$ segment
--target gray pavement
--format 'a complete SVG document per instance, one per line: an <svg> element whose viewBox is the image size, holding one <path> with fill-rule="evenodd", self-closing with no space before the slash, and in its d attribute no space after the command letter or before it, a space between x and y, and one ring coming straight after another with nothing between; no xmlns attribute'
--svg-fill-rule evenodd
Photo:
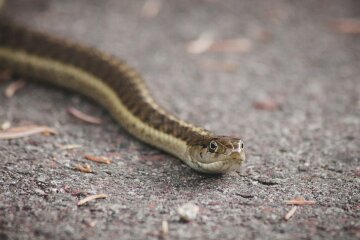
<svg viewBox="0 0 360 240"><path fill-rule="evenodd" d="M56 128L60 134L53 136L38 135L21 139L0 141L0 239L297 239L360 239L360 225L360 35L338 33L330 23L339 18L360 18L360 2L347 0L264 1L210 0L163 1L157 15L143 9L144 1L84 1L68 1L18 0L11 1L5 13L20 22L33 28L90 45L124 59L141 72L158 101L172 112L182 118L220 134L240 136L245 140L249 163L240 171L214 177L198 174L173 157L145 145L125 133L100 106L77 95L48 86L29 83L12 98L6 98L3 93L10 81L2 82L0 86L0 123L10 119L14 127L31 123L45 125ZM206 51L200 54L191 54L186 49L187 44L205 32L213 32L216 41L240 38L243 45L240 51ZM180 221L176 209L188 201L200 206L200 212L194 221L187 223ZM100 126L84 123L70 116L66 111L71 106L104 120ZM284 201L299 198L315 201L313 205L299 206L288 222L283 218L293 207ZM92 163L84 159L84 153L111 158L113 162L109 165ZM86 196L100 193L108 194L108 199L98 199L78 208L77 202ZM95 173L84 173L73 170L73 166L80 163L89 163ZM168 222L170 232L165 237L161 232L163 220ZM70 144L78 144L80 148L69 150L63 149Z"/></svg>

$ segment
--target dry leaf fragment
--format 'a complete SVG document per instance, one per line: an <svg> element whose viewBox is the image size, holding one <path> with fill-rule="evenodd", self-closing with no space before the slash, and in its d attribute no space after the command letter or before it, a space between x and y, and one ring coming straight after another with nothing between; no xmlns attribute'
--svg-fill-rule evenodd
<svg viewBox="0 0 360 240"><path fill-rule="evenodd" d="M32 125L34 126L30 126L16 127L10 128L4 131L0 131L0 140L21 138L41 133L49 135L54 135L58 133L55 129L45 126L40 126Z"/></svg>
<svg viewBox="0 0 360 240"><path fill-rule="evenodd" d="M290 200L286 201L285 200L286 204L291 205L311 205L316 204L316 201L311 200L297 199L294 199Z"/></svg>
<svg viewBox="0 0 360 240"><path fill-rule="evenodd" d="M86 197L83 199L79 201L78 201L77 205L79 206L83 205L88 202L96 199L102 199L107 198L107 195L105 194L95 194L97 195L93 195Z"/></svg>
<svg viewBox="0 0 360 240"><path fill-rule="evenodd" d="M89 164L85 164L81 165L82 164L78 164L74 166L74 170L75 169L81 172L88 173L92 173L92 170L90 165Z"/></svg>
<svg viewBox="0 0 360 240"><path fill-rule="evenodd" d="M23 88L26 84L27 83L23 80L18 80L16 81L15 81L9 84L7 88L5 90L5 96L9 98L13 97L17 91Z"/></svg>
<svg viewBox="0 0 360 240"><path fill-rule="evenodd" d="M339 19L335 20L330 23L330 26L338 32L340 33L347 34L360 34L360 19L355 19L345 18L343 19Z"/></svg>
<svg viewBox="0 0 360 240"><path fill-rule="evenodd" d="M95 124L101 124L101 119L89 115L84 113L73 107L71 107L68 109L68 113L69 113L73 116L85 122Z"/></svg>
<svg viewBox="0 0 360 240"><path fill-rule="evenodd" d="M243 53L251 51L253 47L253 43L250 39L244 38L238 38L236 39L230 39L214 42L211 45L208 50L214 52L230 52Z"/></svg>
<svg viewBox="0 0 360 240"><path fill-rule="evenodd" d="M162 5L162 1L160 0L146 0L142 8L141 15L141 17L146 18L152 18L156 17L159 13L161 9Z"/></svg>
<svg viewBox="0 0 360 240"><path fill-rule="evenodd" d="M288 220L293 216L297 209L297 206L294 206L284 217L285 220Z"/></svg>
<svg viewBox="0 0 360 240"><path fill-rule="evenodd" d="M111 162L111 160L107 158L103 157L93 156L94 155L85 154L84 157L88 160L93 161L99 163L110 164Z"/></svg>
<svg viewBox="0 0 360 240"><path fill-rule="evenodd" d="M187 48L187 52L194 54L199 54L204 52L208 50L211 45L213 44L214 40L214 32L210 31L205 31L207 32L203 32L197 39L192 41L188 43Z"/></svg>

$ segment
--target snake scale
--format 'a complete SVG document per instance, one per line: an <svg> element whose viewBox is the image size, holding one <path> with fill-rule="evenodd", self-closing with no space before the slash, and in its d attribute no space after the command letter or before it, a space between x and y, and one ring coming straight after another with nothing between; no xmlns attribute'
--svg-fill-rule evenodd
<svg viewBox="0 0 360 240"><path fill-rule="evenodd" d="M112 56L108 55L90 47L64 40L20 26L6 19L0 19L0 69L9 69L16 73L27 78L52 84L84 95L94 100L106 108L116 121L131 134L142 141L176 156L193 169L205 173L223 173L239 167L245 160L245 153L242 140L238 138L216 135L211 132L188 123L175 117L156 103L141 76L123 61Z"/></svg>

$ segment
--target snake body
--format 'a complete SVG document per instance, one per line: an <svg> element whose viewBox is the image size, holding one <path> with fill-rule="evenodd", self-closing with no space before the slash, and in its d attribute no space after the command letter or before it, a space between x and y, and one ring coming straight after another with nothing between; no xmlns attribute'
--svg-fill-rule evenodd
<svg viewBox="0 0 360 240"><path fill-rule="evenodd" d="M242 141L237 138L216 135L210 132L179 119L171 114L156 103L142 78L137 72L123 61L92 48L64 40L17 25L7 20L0 20L0 69L10 69L18 74L32 79L49 83L80 93L96 101L106 108L116 121L126 129L132 135L149 144L165 151L177 157L195 170L206 173L222 173L241 165L245 160L245 154Z"/></svg>

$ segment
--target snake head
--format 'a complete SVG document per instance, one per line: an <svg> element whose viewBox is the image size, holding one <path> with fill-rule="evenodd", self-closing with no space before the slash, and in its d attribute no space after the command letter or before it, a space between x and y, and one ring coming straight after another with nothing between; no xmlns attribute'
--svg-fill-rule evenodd
<svg viewBox="0 0 360 240"><path fill-rule="evenodd" d="M217 174L218 173L224 173L230 170L237 169L245 160L245 155L244 146L242 140L237 138L222 136L216 136L214 137L207 137L196 140L192 142L189 146L187 151L189 162L192 166L194 168L201 172Z"/></svg>

